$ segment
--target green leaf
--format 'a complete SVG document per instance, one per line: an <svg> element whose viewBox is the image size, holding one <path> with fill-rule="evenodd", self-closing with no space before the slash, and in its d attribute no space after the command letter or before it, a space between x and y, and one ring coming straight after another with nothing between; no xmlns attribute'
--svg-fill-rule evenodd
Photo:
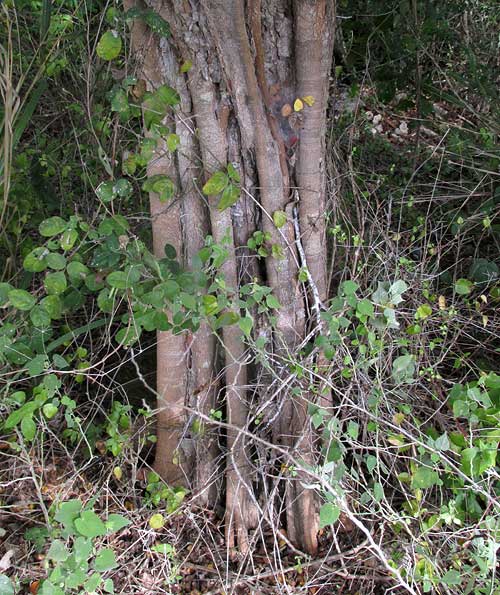
<svg viewBox="0 0 500 595"><path fill-rule="evenodd" d="M355 282L351 280L347 280L341 284L341 288L344 295L348 296L350 295L354 295L359 288L359 285Z"/></svg>
<svg viewBox="0 0 500 595"><path fill-rule="evenodd" d="M60 241L60 246L64 251L68 251L72 249L76 242L78 238L78 232L73 229L67 229L62 235Z"/></svg>
<svg viewBox="0 0 500 595"><path fill-rule="evenodd" d="M156 530L157 530L163 527L165 523L165 519L163 515L158 513L152 515L149 521L149 523L150 527Z"/></svg>
<svg viewBox="0 0 500 595"><path fill-rule="evenodd" d="M277 298L271 294L266 295L266 303L269 308L276 309L280 309L281 305Z"/></svg>
<svg viewBox="0 0 500 595"><path fill-rule="evenodd" d="M466 295L470 294L473 288L473 283L467 279L463 278L457 280L454 287L455 287L455 292L460 295Z"/></svg>
<svg viewBox="0 0 500 595"><path fill-rule="evenodd" d="M151 550L155 552L163 555L167 557L171 557L171 556L175 555L175 547L168 543L160 543L162 544L157 544L152 547Z"/></svg>
<svg viewBox="0 0 500 595"><path fill-rule="evenodd" d="M63 542L57 539L52 542L52 543L47 553L48 558L57 562L63 562L68 559L70 553Z"/></svg>
<svg viewBox="0 0 500 595"><path fill-rule="evenodd" d="M115 183L113 187L113 192L122 198L127 198L131 196L133 189L132 184L128 180L124 178L119 178Z"/></svg>
<svg viewBox="0 0 500 595"><path fill-rule="evenodd" d="M222 192L228 184L229 180L227 175L222 171L218 171L213 174L205 184L202 190L204 194L208 196L212 195L216 195Z"/></svg>
<svg viewBox="0 0 500 595"><path fill-rule="evenodd" d="M45 261L49 268L58 271L63 270L66 266L66 260L65 256L59 253L55 252L51 252L46 256Z"/></svg>
<svg viewBox="0 0 500 595"><path fill-rule="evenodd" d="M73 261L68 264L67 269L67 273L69 277L72 282L76 282L81 279L84 279L90 271L88 267L82 263L78 261Z"/></svg>
<svg viewBox="0 0 500 595"><path fill-rule="evenodd" d="M415 372L415 363L414 356L408 354L397 357L393 362L392 374L393 380L397 383L399 383L412 380Z"/></svg>
<svg viewBox="0 0 500 595"><path fill-rule="evenodd" d="M61 503L55 515L55 520L64 525L67 530L72 530L74 527L74 521L79 515L83 506L81 501L78 499L73 499L65 502Z"/></svg>
<svg viewBox="0 0 500 595"><path fill-rule="evenodd" d="M120 53L122 46L122 41L117 31L113 30L109 30L103 34L97 46L96 50L97 54L101 59L109 61L115 59Z"/></svg>
<svg viewBox="0 0 500 595"><path fill-rule="evenodd" d="M56 272L47 274L44 280L44 285L46 290L49 295L58 295L64 292L67 288L67 282L65 274L61 271Z"/></svg>
<svg viewBox="0 0 500 595"><path fill-rule="evenodd" d="M51 322L51 318L49 312L44 307L40 305L35 305L30 312L30 317L31 321L35 327L40 328L45 328L49 327Z"/></svg>
<svg viewBox="0 0 500 595"><path fill-rule="evenodd" d="M326 503L321 506L320 513L320 527L321 529L327 526L334 524L338 519L340 515L340 511L339 507L331 503Z"/></svg>
<svg viewBox="0 0 500 595"><path fill-rule="evenodd" d="M238 200L240 196L241 192L239 187L232 184L228 184L223 191L222 196L218 204L218 210L222 211L234 205Z"/></svg>
<svg viewBox="0 0 500 595"><path fill-rule="evenodd" d="M42 408L43 413L48 420L52 419L57 413L58 409L57 405L56 407L53 403L46 403Z"/></svg>
<svg viewBox="0 0 500 595"><path fill-rule="evenodd" d="M42 236L47 237L52 237L63 232L66 229L68 224L61 217L55 216L45 220L40 223L39 227L39 231Z"/></svg>
<svg viewBox="0 0 500 595"><path fill-rule="evenodd" d="M415 314L415 319L418 320L423 320L430 316L432 313L432 307L428 304L423 304L418 307L418 308Z"/></svg>
<svg viewBox="0 0 500 595"><path fill-rule="evenodd" d="M287 220L287 216L285 212L280 210L273 212L273 221L276 227L279 228L283 227L286 224Z"/></svg>
<svg viewBox="0 0 500 595"><path fill-rule="evenodd" d="M180 137L176 134L172 133L168 135L166 140L169 151L173 152L177 149L180 144Z"/></svg>
<svg viewBox="0 0 500 595"><path fill-rule="evenodd" d="M238 320L238 324L240 328L246 337L250 337L253 326L253 318L249 315L248 314L244 317L242 317Z"/></svg>
<svg viewBox="0 0 500 595"><path fill-rule="evenodd" d="M51 318L55 320L59 319L62 315L62 304L59 296L55 295L51 295L46 297L41 300L40 305L47 311Z"/></svg>
<svg viewBox="0 0 500 595"><path fill-rule="evenodd" d="M26 255L23 262L23 266L26 271L35 273L40 272L46 269L47 265L45 258L48 251L45 247L41 247L36 248Z"/></svg>
<svg viewBox="0 0 500 595"><path fill-rule="evenodd" d="M95 573L90 576L90 578L85 582L84 587L85 591L92 594L95 593L100 584L102 580L102 578L100 574L99 573Z"/></svg>
<svg viewBox="0 0 500 595"><path fill-rule="evenodd" d="M108 533L116 532L130 524L130 521L121 515L113 513L109 515L107 520L105 524L107 529Z"/></svg>
<svg viewBox="0 0 500 595"><path fill-rule="evenodd" d="M110 578L106 578L108 579L105 579L103 586L104 591L108 593L113 594L114 592L114 587L113 580Z"/></svg>
<svg viewBox="0 0 500 595"><path fill-rule="evenodd" d="M41 588L38 593L40 595L66 595L62 589L58 586L54 585L51 581L47 580L44 580Z"/></svg>
<svg viewBox="0 0 500 595"><path fill-rule="evenodd" d="M124 89L120 88L112 93L111 100L111 110L118 113L123 114L129 114L129 104L127 92Z"/></svg>
<svg viewBox="0 0 500 595"><path fill-rule="evenodd" d="M66 589L75 589L83 585L87 577L87 573L81 568L77 568L76 570L70 573L67 577L65 581L65 585Z"/></svg>
<svg viewBox="0 0 500 595"><path fill-rule="evenodd" d="M0 595L15 595L15 593L13 585L9 578L5 575L4 574L0 574Z"/></svg>
<svg viewBox="0 0 500 595"><path fill-rule="evenodd" d="M234 324L239 321L240 317L236 312L230 311L226 311L221 314L216 320L215 325L216 330L226 326L230 326Z"/></svg>
<svg viewBox="0 0 500 595"><path fill-rule="evenodd" d="M462 574L456 570L451 570L447 571L440 580L441 583L448 586L459 586L462 582Z"/></svg>
<svg viewBox="0 0 500 595"><path fill-rule="evenodd" d="M365 316L373 316L374 314L374 309L373 305L369 300L365 299L359 301L356 307L356 310L358 314Z"/></svg>
<svg viewBox="0 0 500 595"><path fill-rule="evenodd" d="M240 175L239 173L233 165L232 163L228 163L227 168L227 172L230 179L237 183L240 183Z"/></svg>
<svg viewBox="0 0 500 595"><path fill-rule="evenodd" d="M11 285L9 283L3 282L4 283L0 283L0 307L4 307L8 302L9 298L8 296L9 292L13 289Z"/></svg>
<svg viewBox="0 0 500 595"><path fill-rule="evenodd" d="M112 181L103 181L97 188L95 192L99 199L106 203L108 203L112 201L115 195L114 189L114 185Z"/></svg>
<svg viewBox="0 0 500 595"><path fill-rule="evenodd" d="M77 531L85 537L92 538L105 535L106 533L106 527L96 513L90 510L86 510L81 513L80 517L75 519L74 524Z"/></svg>
<svg viewBox="0 0 500 595"><path fill-rule="evenodd" d="M75 539L73 549L73 553L76 561L79 565L82 562L87 561L91 554L93 549L93 544L91 539L79 536Z"/></svg>
<svg viewBox="0 0 500 595"><path fill-rule="evenodd" d="M158 174L148 178L142 187L144 191L157 193L160 202L165 202L173 197L175 193L175 186L172 180L167 176L162 174Z"/></svg>
<svg viewBox="0 0 500 595"><path fill-rule="evenodd" d="M35 305L36 301L34 297L27 291L22 289L14 289L8 292L8 297L10 302L13 307L19 310L24 311L29 311Z"/></svg>
<svg viewBox="0 0 500 595"><path fill-rule="evenodd" d="M27 365L28 372L31 377L36 376L40 374L45 371L46 367L47 360L47 356L43 354L33 357Z"/></svg>
<svg viewBox="0 0 500 595"><path fill-rule="evenodd" d="M18 409L10 414L5 422L5 429L11 429L15 427L23 418L27 416L31 416L39 407L39 403L33 401L29 401L23 405Z"/></svg>
<svg viewBox="0 0 500 595"><path fill-rule="evenodd" d="M116 560L114 552L111 548L106 548L99 551L94 561L94 568L96 571L103 572L111 569L116 566Z"/></svg>
<svg viewBox="0 0 500 595"><path fill-rule="evenodd" d="M193 65L191 60L187 60L185 61L184 61L180 68L180 72L182 73L186 73L190 71Z"/></svg>
<svg viewBox="0 0 500 595"><path fill-rule="evenodd" d="M129 285L128 279L126 273L122 271L114 271L107 276L106 280L108 284L112 287L119 289L126 289Z"/></svg>
<svg viewBox="0 0 500 595"><path fill-rule="evenodd" d="M411 483L413 489L427 489L436 486L442 485L442 481L440 480L439 475L436 471L431 468L425 466L421 466L416 469L412 476Z"/></svg>
<svg viewBox="0 0 500 595"><path fill-rule="evenodd" d="M36 434L36 425L34 421L32 416L25 416L21 421L20 428L25 440L29 441L33 440Z"/></svg>

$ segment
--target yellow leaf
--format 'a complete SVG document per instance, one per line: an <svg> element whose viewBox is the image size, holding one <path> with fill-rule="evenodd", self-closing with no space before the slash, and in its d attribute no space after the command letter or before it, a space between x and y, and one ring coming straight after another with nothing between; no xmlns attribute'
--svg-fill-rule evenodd
<svg viewBox="0 0 500 595"><path fill-rule="evenodd" d="M294 111L298 112L302 110L304 107L304 105L301 99L297 98L294 103Z"/></svg>
<svg viewBox="0 0 500 595"><path fill-rule="evenodd" d="M446 308L446 300L445 296L441 295L440 295L438 299L439 309L441 310L445 310Z"/></svg>
<svg viewBox="0 0 500 595"><path fill-rule="evenodd" d="M302 97L302 100L310 107L312 107L314 105L315 101L314 97L310 95Z"/></svg>

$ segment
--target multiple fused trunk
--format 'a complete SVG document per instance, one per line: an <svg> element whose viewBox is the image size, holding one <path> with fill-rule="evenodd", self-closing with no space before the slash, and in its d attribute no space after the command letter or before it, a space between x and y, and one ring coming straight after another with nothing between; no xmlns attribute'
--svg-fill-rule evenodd
<svg viewBox="0 0 500 595"><path fill-rule="evenodd" d="M177 89L182 104L172 117L181 145L173 155L160 146L148 172L168 174L179 189L173 202L161 204L153 193L151 197L154 249L161 256L165 242L174 245L187 268L209 232L216 243L223 244L229 255L219 273L229 291L236 295L241 284L256 281L269 286L282 307L275 311L273 326L266 316L253 311L255 337L265 335L270 356L266 366L257 363L237 324L224 327L217 338L205 324L193 336L158 333L158 438L156 468L168 483L186 483L203 505L213 505L223 492L226 498L226 533L229 547L244 551L250 547L250 531L261 518L269 518L269 508L259 497L255 485L269 482L251 462L259 453L251 444L255 410L270 419L265 436L307 463L316 461L316 440L308 420L307 407L318 391L287 392L293 373L291 367L306 336L319 325L319 310L326 297L324 134L334 27L334 6L331 0L194 0L148 0L150 7L170 24L171 37L160 39L139 22L134 23L132 45L144 79L151 90L164 83ZM272 492L285 499L287 533L296 546L313 554L317 547L317 505L313 491L305 489L300 472L295 478L283 476L277 461L273 460L283 485ZM230 163L240 172L242 192L237 204L220 212L214 197L203 198L201 188L208 177ZM224 409L227 426L223 456L214 430L190 434L194 416L185 407L207 418L212 410ZM274 252L262 262L246 248L248 240L257 229L267 232ZM192 67L182 75L180 65L192 62ZM217 481L224 464L224 486ZM277 227L276 212L286 223Z"/></svg>

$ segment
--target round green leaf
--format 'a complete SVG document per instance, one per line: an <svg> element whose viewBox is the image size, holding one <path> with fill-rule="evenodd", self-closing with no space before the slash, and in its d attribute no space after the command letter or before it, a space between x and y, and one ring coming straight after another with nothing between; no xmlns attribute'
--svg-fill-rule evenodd
<svg viewBox="0 0 500 595"><path fill-rule="evenodd" d="M60 217L55 216L45 220L40 223L39 227L39 231L42 236L47 237L52 237L58 234L63 232L67 227L67 223Z"/></svg>
<svg viewBox="0 0 500 595"><path fill-rule="evenodd" d="M44 307L40 305L35 305L30 312L30 317L31 321L35 327L40 328L46 328L50 326L51 318L50 314Z"/></svg>
<svg viewBox="0 0 500 595"><path fill-rule="evenodd" d="M78 237L78 232L73 229L69 229L62 234L60 241L60 245L63 250L66 251L70 250L74 245Z"/></svg>
<svg viewBox="0 0 500 595"><path fill-rule="evenodd" d="M51 252L46 256L45 261L49 268L59 271L64 269L66 265L66 260L65 256L59 253L55 252Z"/></svg>
<svg viewBox="0 0 500 595"><path fill-rule="evenodd" d="M205 195L214 195L218 194L224 190L227 185L229 180L227 175L223 171L218 171L213 174L205 184L202 190Z"/></svg>
<svg viewBox="0 0 500 595"><path fill-rule="evenodd" d="M473 283L467 279L463 278L456 280L455 287L455 292L460 295L466 295L470 294L473 288Z"/></svg>
<svg viewBox="0 0 500 595"><path fill-rule="evenodd" d="M34 421L32 416L25 416L21 421L21 431L26 441L32 441L36 434L36 425Z"/></svg>
<svg viewBox="0 0 500 595"><path fill-rule="evenodd" d="M46 290L49 295L57 295L62 293L66 290L67 286L67 281L64 273L59 271L60 272L51 273L46 276L44 280L44 285Z"/></svg>
<svg viewBox="0 0 500 595"><path fill-rule="evenodd" d="M94 568L96 571L103 572L111 569L116 566L116 560L114 552L111 548L105 548L98 553L94 561Z"/></svg>
<svg viewBox="0 0 500 595"><path fill-rule="evenodd" d="M22 311L29 311L35 305L36 301L34 297L27 291L22 289L13 289L8 293L9 300L12 306Z"/></svg>
<svg viewBox="0 0 500 595"><path fill-rule="evenodd" d="M283 227L286 223L287 219L287 215L284 211L278 210L273 213L273 221L276 227L279 228Z"/></svg>
<svg viewBox="0 0 500 595"><path fill-rule="evenodd" d="M101 59L109 61L115 59L120 53L122 46L122 41L117 31L113 30L109 30L103 34L97 46L97 54Z"/></svg>
<svg viewBox="0 0 500 595"><path fill-rule="evenodd" d="M46 403L42 408L43 413L47 419L52 419L56 414L58 410L58 409L54 404L50 403Z"/></svg>
<svg viewBox="0 0 500 595"><path fill-rule="evenodd" d="M38 247L33 250L25 257L23 262L23 266L26 271L35 273L37 272L41 272L46 269L47 264L45 260L45 256L47 253L47 249L43 247Z"/></svg>

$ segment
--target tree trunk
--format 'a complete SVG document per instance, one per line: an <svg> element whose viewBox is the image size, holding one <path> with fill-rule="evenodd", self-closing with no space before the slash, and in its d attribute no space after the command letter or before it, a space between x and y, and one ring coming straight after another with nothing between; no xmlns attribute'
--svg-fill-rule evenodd
<svg viewBox="0 0 500 595"><path fill-rule="evenodd" d="M155 253L161 254L166 242L174 245L188 267L208 231L229 254L219 273L235 300L230 308L239 315L238 289L251 279L268 285L281 305L268 317L255 313L254 333L269 336L274 376L281 379L286 388L304 336L319 325L319 310L326 294L324 132L334 31L334 4L327 0L246 0L149 0L148 5L170 24L171 37L161 40L139 23L134 23L132 45L150 89L166 83L178 90L182 103L174 118L180 145L174 157L160 147L150 172L167 174L177 183L178 193L174 202L161 205L153 194L151 201ZM225 477L227 546L245 551L259 514L258 494L254 493L256 474L250 462L251 442L238 430L250 428L249 405L255 411L266 395L261 383L251 387L252 374L265 379L267 374L258 374L249 347L237 325L225 326L219 336L224 349L223 387L218 391L214 335L204 326L192 337L159 332L157 389L159 394L158 436L156 467L168 483L184 482L192 487L203 505L213 504L217 497L215 440L209 432L191 440L184 403L206 415L213 409L224 406L228 423ZM308 420L307 407L313 396L307 392L293 398L284 388L265 408L275 411L271 437L307 463L316 463L315 437ZM318 513L313 491L304 489L301 475L285 479L287 532L294 544L312 554L317 550ZM208 208L199 188L216 171L225 169L229 162L239 170L243 194L232 208L219 211L216 197L207 197ZM274 249L261 265L245 246L258 222ZM307 269L307 282L299 282L299 269ZM181 64L193 63L185 75L180 73Z"/></svg>

